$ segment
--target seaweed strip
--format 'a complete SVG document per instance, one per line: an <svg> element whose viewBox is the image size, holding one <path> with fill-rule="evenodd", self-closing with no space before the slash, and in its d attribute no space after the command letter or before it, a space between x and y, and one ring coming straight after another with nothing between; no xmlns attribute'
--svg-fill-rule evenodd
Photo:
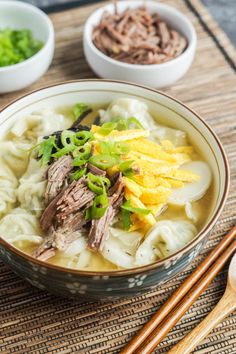
<svg viewBox="0 0 236 354"><path fill-rule="evenodd" d="M92 109L88 109L88 110L82 113L76 120L72 125L70 128L71 130L78 127L80 124L82 120L86 118L88 114L92 112Z"/></svg>

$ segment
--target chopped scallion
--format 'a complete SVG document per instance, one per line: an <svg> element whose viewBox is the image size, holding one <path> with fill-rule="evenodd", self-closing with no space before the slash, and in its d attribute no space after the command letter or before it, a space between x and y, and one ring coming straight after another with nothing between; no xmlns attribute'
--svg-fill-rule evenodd
<svg viewBox="0 0 236 354"><path fill-rule="evenodd" d="M108 155L106 154L101 154L97 155L90 157L89 162L95 166L103 170L105 170L112 167L113 166L119 163L119 159L117 157Z"/></svg>
<svg viewBox="0 0 236 354"><path fill-rule="evenodd" d="M75 119L76 119L83 113L89 109L89 108L86 104L82 103L78 103L74 105L73 110L73 114Z"/></svg>
<svg viewBox="0 0 236 354"><path fill-rule="evenodd" d="M126 210L133 213L139 214L146 215L150 213L150 210L148 209L132 207L130 202L129 200L127 201L120 207L124 210Z"/></svg>

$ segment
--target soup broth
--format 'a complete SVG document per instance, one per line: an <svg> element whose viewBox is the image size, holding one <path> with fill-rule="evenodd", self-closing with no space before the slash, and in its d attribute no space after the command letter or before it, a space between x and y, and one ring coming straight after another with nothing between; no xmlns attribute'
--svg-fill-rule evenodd
<svg viewBox="0 0 236 354"><path fill-rule="evenodd" d="M209 168L197 151L188 140L186 133L161 125L157 118L152 119L145 104L135 100L123 98L111 103L109 107L90 106L88 113L81 105L77 107L83 114L87 112L86 117L78 123L86 127L73 131L68 129L75 124L74 107L61 107L54 110L40 111L22 119L13 126L0 143L0 195L2 199L0 206L0 232L3 238L28 254L36 256L38 248L43 244L45 248L36 257L50 263L69 268L98 271L130 268L144 265L165 257L183 247L204 227L208 217L208 213L213 197L213 185ZM55 180L57 192L52 198L56 198L73 184L77 187L78 181L86 180L86 193L94 194L93 199L88 202L85 209L79 206L73 210L73 214L59 216L66 210L71 213L71 204L65 200L47 230L42 221L45 211L52 201L47 195L50 178L51 167L55 162L69 156L73 160L66 179L58 185L61 175L59 171ZM89 239L95 228L107 214L111 205L116 182L114 176L118 173L123 182L119 210L114 207L112 217L108 225L103 226L107 235L102 235L103 239L89 244ZM65 231L64 224L67 217L69 221L80 220L76 228L73 223L73 232ZM85 144L71 151L72 139L84 139ZM55 132L64 132L64 144L60 149L57 144L58 135L63 142L62 133L51 135ZM157 151L157 157L145 147L150 143ZM160 170L159 174L151 169L147 174L139 172L152 166L155 171ZM110 157L106 157L108 152L101 154L101 149L110 148ZM46 146L52 152L47 156L45 151L39 151ZM88 146L89 156L85 162L81 156L85 157ZM45 243L47 237L51 243L47 249ZM99 202L99 207L94 207L95 199ZM50 255L44 259L45 249ZM49 145L53 137L55 145ZM207 176L210 181L201 181ZM54 246L60 240L61 246ZM61 155L67 148L67 154ZM97 248L93 245L101 242ZM138 144L143 144L143 151ZM117 158L117 163L110 163ZM129 225L124 226L129 218ZM152 198L160 202L154 203ZM80 155L73 153L78 150ZM128 139L125 134L131 134ZM105 214L101 215L103 207ZM89 191L89 182L92 186ZM53 186L48 194L52 193ZM94 167L98 169L96 174ZM99 159L100 154L104 157Z"/></svg>

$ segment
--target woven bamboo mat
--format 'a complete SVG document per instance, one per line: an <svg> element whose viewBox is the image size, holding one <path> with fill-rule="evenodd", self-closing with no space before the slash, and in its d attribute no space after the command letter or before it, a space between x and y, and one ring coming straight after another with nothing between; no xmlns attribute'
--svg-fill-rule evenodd
<svg viewBox="0 0 236 354"><path fill-rule="evenodd" d="M211 17L203 5L197 0L169 0L165 2L178 8L186 14L194 24L198 34L198 48L194 63L187 75L166 92L182 100L202 115L211 125L219 136L226 149L231 167L231 189L227 204L203 253L189 269L159 289L138 297L106 304L78 303L71 300L59 298L34 288L11 272L4 264L0 263L0 353L65 353L118 353L120 349L151 316L191 272L194 267L204 256L236 222L236 214L235 210L236 198L236 81L235 71L236 52L222 31ZM90 78L94 76L85 61L82 48L82 39L83 24L90 13L99 5L95 5L55 13L51 15L56 31L56 49L54 61L48 73L36 84L27 91L49 84L68 79ZM157 349L155 353L165 353L181 338L201 321L216 304L222 295L226 284L227 266L193 306ZM202 343L194 353L231 354L236 352L236 312L215 329ZM10 100L24 93L21 92L14 94L0 96L0 108Z"/></svg>

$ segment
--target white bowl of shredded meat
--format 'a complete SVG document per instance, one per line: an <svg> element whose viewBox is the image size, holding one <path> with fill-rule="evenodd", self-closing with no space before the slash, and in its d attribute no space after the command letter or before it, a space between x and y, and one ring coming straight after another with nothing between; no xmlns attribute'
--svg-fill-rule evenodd
<svg viewBox="0 0 236 354"><path fill-rule="evenodd" d="M170 85L181 78L187 71L191 65L195 54L197 41L195 29L188 18L178 10L170 6L152 1L121 1L100 8L91 14L85 25L83 42L85 55L89 65L97 75L104 78L124 80L159 88L165 87Z"/></svg>

